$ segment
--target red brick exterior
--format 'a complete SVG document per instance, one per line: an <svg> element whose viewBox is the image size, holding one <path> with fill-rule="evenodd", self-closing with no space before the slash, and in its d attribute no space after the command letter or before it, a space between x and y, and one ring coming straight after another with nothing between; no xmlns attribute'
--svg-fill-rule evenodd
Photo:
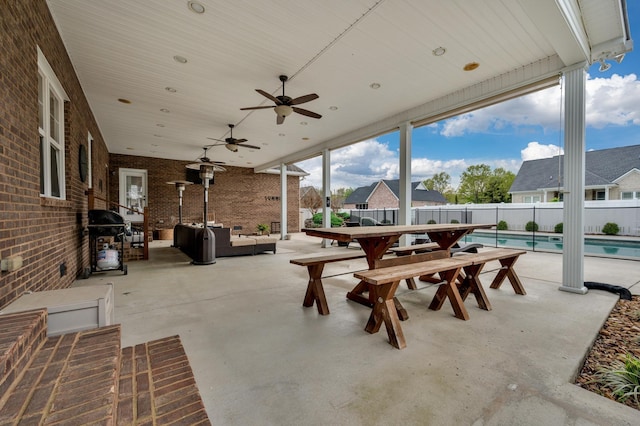
<svg viewBox="0 0 640 426"><path fill-rule="evenodd" d="M257 224L262 223L280 222L280 174L253 173L253 169L225 166L226 172L215 172L214 181L209 190L208 220L222 223L225 227L242 226L244 231L256 231ZM148 192L147 197L150 216L149 225L155 229L171 229L178 221L178 193L174 186L165 182L186 179L186 166L189 162L162 159L110 154L110 199L118 202L119 180L119 168L141 169L147 171L148 181ZM183 193L183 223L203 223L204 199L204 188L201 184L188 185ZM299 176L290 176L287 181L288 223L288 232L297 232L299 228Z"/></svg>
<svg viewBox="0 0 640 426"><path fill-rule="evenodd" d="M371 195L369 199L368 206L369 209L390 208L399 208L399 200L387 186L383 182L379 182Z"/></svg>
<svg viewBox="0 0 640 426"><path fill-rule="evenodd" d="M78 162L80 144L87 144L88 134L92 134L92 184L96 196L117 202L117 171L119 167L148 169L150 186L149 202L152 226L161 220L166 224L171 222L171 216L177 216L177 191L165 182L172 179L184 179L184 162L110 155L92 113L45 1L41 0L2 1L0 16L0 141L0 258L22 256L24 266L12 272L0 272L0 309L27 291L49 290L69 287L89 264L88 237L81 234L87 223L87 198L85 194L88 184L80 181ZM39 197L40 164L38 128L37 47L41 49L69 98L65 105L65 164L66 200ZM210 212L215 212L216 221L232 226L238 224L251 230L260 222L280 221L279 202L265 197L279 196L279 175L254 174L251 170L230 168L227 173L217 176L210 200ZM299 229L298 177L288 181L288 229L295 232ZM202 187L193 185L185 193L186 218L193 220L200 218ZM97 202L96 208L106 208L105 202ZM150 167L157 164L163 167Z"/></svg>

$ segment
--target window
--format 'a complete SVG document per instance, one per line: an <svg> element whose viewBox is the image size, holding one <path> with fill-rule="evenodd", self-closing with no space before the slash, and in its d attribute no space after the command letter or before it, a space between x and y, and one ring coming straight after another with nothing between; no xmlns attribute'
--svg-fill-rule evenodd
<svg viewBox="0 0 640 426"><path fill-rule="evenodd" d="M626 191L621 193L621 199L623 200L640 199L640 191Z"/></svg>
<svg viewBox="0 0 640 426"><path fill-rule="evenodd" d="M595 198L595 200L605 200L605 191L603 190L601 191L596 191Z"/></svg>
<svg viewBox="0 0 640 426"><path fill-rule="evenodd" d="M539 195L536 195L532 196L524 196L524 203L539 203L541 199Z"/></svg>
<svg viewBox="0 0 640 426"><path fill-rule="evenodd" d="M362 204L357 204L356 203L355 208L360 210L364 210L368 209L368 203L360 203Z"/></svg>
<svg viewBox="0 0 640 426"><path fill-rule="evenodd" d="M64 155L65 151L64 130L64 102L67 96L42 52L38 48L38 127L40 143L40 192L42 196L65 199L65 160Z"/></svg>

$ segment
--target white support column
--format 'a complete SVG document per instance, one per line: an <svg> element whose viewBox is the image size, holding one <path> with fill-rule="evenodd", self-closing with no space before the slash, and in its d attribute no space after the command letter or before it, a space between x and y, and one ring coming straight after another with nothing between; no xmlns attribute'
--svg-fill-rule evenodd
<svg viewBox="0 0 640 426"><path fill-rule="evenodd" d="M561 290L581 294L585 294L588 290L584 285L584 233L585 169L585 101L586 67L581 66L564 73L565 79L565 117L564 160L563 229L564 233L563 244L563 272Z"/></svg>
<svg viewBox="0 0 640 426"><path fill-rule="evenodd" d="M280 239L282 240L286 239L287 233L287 219L288 215L287 200L287 192L288 184L287 165L282 162L280 166L281 186L280 192L281 208L280 231Z"/></svg>
<svg viewBox="0 0 640 426"><path fill-rule="evenodd" d="M400 166L399 187L399 225L411 225L411 204L412 200L411 181L411 164L412 142L412 134L413 126L409 123L404 123L400 128L400 142L399 146L400 150L399 157ZM404 234L400 240L400 245L404 246L409 244L409 235Z"/></svg>
<svg viewBox="0 0 640 426"><path fill-rule="evenodd" d="M323 227L327 228L332 226L330 217L331 211L329 202L331 193L330 192L330 151L326 148L322 153L322 179L323 185L322 189L323 197ZM331 240L323 239L322 242L321 247L325 248L331 246Z"/></svg>

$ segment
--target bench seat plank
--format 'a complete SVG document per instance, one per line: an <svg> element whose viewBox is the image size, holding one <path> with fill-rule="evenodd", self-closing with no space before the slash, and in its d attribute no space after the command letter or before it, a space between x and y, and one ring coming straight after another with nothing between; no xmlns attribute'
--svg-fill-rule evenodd
<svg viewBox="0 0 640 426"><path fill-rule="evenodd" d="M290 263L302 266L307 266L311 265L324 264L334 262L349 260L360 258L365 258L366 254L362 251L344 250L346 252L336 254L317 256L305 258L295 259L291 259Z"/></svg>
<svg viewBox="0 0 640 426"><path fill-rule="evenodd" d="M417 253L423 250L440 250L440 245L435 242L428 242L430 243L417 244L408 246L398 247L393 247L389 250L397 254L395 255L402 256L409 255L414 251Z"/></svg>
<svg viewBox="0 0 640 426"><path fill-rule="evenodd" d="M315 301L319 314L326 315L330 314L321 279L324 266L327 263L365 258L366 254L361 251L348 251L344 250L339 253L328 255L318 256L296 259L291 259L290 263L302 266L306 266L308 271L309 279L307 288L303 302L303 306L307 307L311 307Z"/></svg>

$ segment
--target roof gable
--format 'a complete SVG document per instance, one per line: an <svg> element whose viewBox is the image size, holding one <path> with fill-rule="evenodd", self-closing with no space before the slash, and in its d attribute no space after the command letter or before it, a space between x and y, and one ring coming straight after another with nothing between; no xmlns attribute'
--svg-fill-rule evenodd
<svg viewBox="0 0 640 426"><path fill-rule="evenodd" d="M345 204L362 204L367 203L369 199L379 185L384 185L388 187L395 196L399 199L399 179L393 180L381 180L368 186L356 188L352 194L345 200ZM421 201L441 203L447 203L446 199L440 192L433 190L427 190L424 186L422 181L411 182L412 194L411 201Z"/></svg>
<svg viewBox="0 0 640 426"><path fill-rule="evenodd" d="M611 185L631 170L640 168L640 145L630 146L585 152L585 186L600 186ZM547 158L527 161L523 162L510 189L511 193L515 192L534 191L545 188L563 187L563 181L564 155Z"/></svg>

